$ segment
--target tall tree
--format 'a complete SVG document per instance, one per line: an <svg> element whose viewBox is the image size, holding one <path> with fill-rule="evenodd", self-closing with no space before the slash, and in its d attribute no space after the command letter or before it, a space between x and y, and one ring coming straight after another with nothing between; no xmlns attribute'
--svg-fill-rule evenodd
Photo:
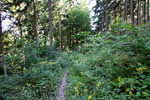
<svg viewBox="0 0 150 100"><path fill-rule="evenodd" d="M38 28L38 17L37 4L36 6L37 1L35 0L34 0L33 5L34 3L34 29L36 41L36 46L38 49L39 45L39 41Z"/></svg>
<svg viewBox="0 0 150 100"><path fill-rule="evenodd" d="M0 10L0 49L1 49L1 55L2 55L2 67L4 68L4 76L7 76L7 67L6 66L5 52L4 52L4 42L3 42L3 38L5 37L3 36L3 32L2 32L2 15ZM1 9L0 9L1 10Z"/></svg>
<svg viewBox="0 0 150 100"><path fill-rule="evenodd" d="M60 43L59 41L60 45L60 49L59 47L61 53L62 51L62 24L60 10L59 12L59 39Z"/></svg>
<svg viewBox="0 0 150 100"><path fill-rule="evenodd" d="M23 33L21 20L21 15L18 19L18 25L20 32L20 36L22 40L23 37Z"/></svg>
<svg viewBox="0 0 150 100"><path fill-rule="evenodd" d="M116 19L117 17L117 9L118 8L114 7L114 13ZM117 4L116 0L114 0L115 6ZM107 2L108 4L108 1Z"/></svg>
<svg viewBox="0 0 150 100"><path fill-rule="evenodd" d="M101 28L101 32L105 31L104 30L104 18L103 16L101 20L103 21L101 21L102 23Z"/></svg>
<svg viewBox="0 0 150 100"><path fill-rule="evenodd" d="M64 38L63 43L65 44L64 47L65 48L71 48L69 49L77 48L84 42L83 39L87 38L88 33L86 32L90 31L91 27L89 15L89 11L88 13L87 9L81 8L81 6L77 7L79 6L74 6L76 7L73 7L69 12L67 17L66 15L62 23L65 28L62 29L63 33L68 33L63 35ZM104 18L104 22L105 24L105 20Z"/></svg>
<svg viewBox="0 0 150 100"><path fill-rule="evenodd" d="M142 24L141 23L141 18L142 20L141 15L141 0L138 0L138 17L137 22L138 20L138 25Z"/></svg>
<svg viewBox="0 0 150 100"><path fill-rule="evenodd" d="M144 7L143 11L144 23L145 25L146 21L146 0L143 1L144 3L143 7L144 5L143 9Z"/></svg>
<svg viewBox="0 0 150 100"><path fill-rule="evenodd" d="M127 21L127 13L128 7L127 0L125 0L125 12L124 17L124 21Z"/></svg>
<svg viewBox="0 0 150 100"><path fill-rule="evenodd" d="M149 0L147 0L147 22L149 22Z"/></svg>
<svg viewBox="0 0 150 100"><path fill-rule="evenodd" d="M132 26L133 24L134 26L134 11L133 4L133 0L130 0L131 13L131 17L130 18Z"/></svg>
<svg viewBox="0 0 150 100"><path fill-rule="evenodd" d="M122 0L120 2L120 17L122 17Z"/></svg>
<svg viewBox="0 0 150 100"><path fill-rule="evenodd" d="M52 12L53 14L52 5L52 0L48 0L48 5L49 19L49 26L50 40L50 46L53 47L54 46L53 37L53 16Z"/></svg>
<svg viewBox="0 0 150 100"><path fill-rule="evenodd" d="M106 0L105 9L105 20L106 22L105 21L106 25L106 30L108 30L108 0Z"/></svg>

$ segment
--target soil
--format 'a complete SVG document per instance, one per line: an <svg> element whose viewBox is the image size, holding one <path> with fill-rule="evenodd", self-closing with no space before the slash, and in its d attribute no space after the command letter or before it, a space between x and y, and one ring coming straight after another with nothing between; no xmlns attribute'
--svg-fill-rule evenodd
<svg viewBox="0 0 150 100"><path fill-rule="evenodd" d="M65 96L66 84L68 73L68 72L67 70L64 74L63 78L61 82L61 84L59 88L57 100L66 100Z"/></svg>

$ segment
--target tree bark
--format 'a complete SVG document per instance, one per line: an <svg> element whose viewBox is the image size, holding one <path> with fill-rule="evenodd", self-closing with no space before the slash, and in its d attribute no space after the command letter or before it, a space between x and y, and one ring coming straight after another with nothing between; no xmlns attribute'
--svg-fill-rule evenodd
<svg viewBox="0 0 150 100"><path fill-rule="evenodd" d="M142 24L141 23L141 0L139 0L138 3L138 25Z"/></svg>
<svg viewBox="0 0 150 100"><path fill-rule="evenodd" d="M122 17L122 1L120 1L120 17Z"/></svg>
<svg viewBox="0 0 150 100"><path fill-rule="evenodd" d="M38 13L36 4L37 2L38 1L34 0L34 29L36 42L36 47L39 48L39 41L38 28Z"/></svg>
<svg viewBox="0 0 150 100"><path fill-rule="evenodd" d="M100 19L102 20L102 24L101 31L102 33L104 29L104 18Z"/></svg>
<svg viewBox="0 0 150 100"><path fill-rule="evenodd" d="M127 0L125 0L125 12L124 17L124 21L127 21L127 6L128 8L127 4Z"/></svg>
<svg viewBox="0 0 150 100"><path fill-rule="evenodd" d="M62 23L61 20L61 15L59 11L59 32L60 44L60 52L62 52L62 29L61 26L62 28L61 23Z"/></svg>
<svg viewBox="0 0 150 100"><path fill-rule="evenodd" d="M138 19L139 15L138 14L139 8L138 6L137 11L137 20L136 18L137 23L136 21L137 25L137 27L139 22L138 21L139 17ZM138 5L139 0L137 2Z"/></svg>
<svg viewBox="0 0 150 100"><path fill-rule="evenodd" d="M149 22L149 0L147 0L147 22Z"/></svg>
<svg viewBox="0 0 150 100"><path fill-rule="evenodd" d="M143 13L144 21L144 25L146 22L146 0L144 0L144 6Z"/></svg>
<svg viewBox="0 0 150 100"><path fill-rule="evenodd" d="M131 19L131 24L134 25L134 11L133 4L133 0L130 0L131 12L130 21Z"/></svg>
<svg viewBox="0 0 150 100"><path fill-rule="evenodd" d="M3 39L2 26L2 19L1 10L0 12L0 44L2 59L1 57L2 61L2 66L4 70L4 74L5 78L7 75L7 71L6 62L4 48L4 44Z"/></svg>
<svg viewBox="0 0 150 100"><path fill-rule="evenodd" d="M114 10L115 16L115 20L117 17L117 8L115 6L115 12ZM116 0L114 1L116 6L117 3ZM107 0L107 2L108 2L108 1Z"/></svg>
<svg viewBox="0 0 150 100"><path fill-rule="evenodd" d="M20 33L20 37L22 40L23 36L23 32L22 29L21 18L19 16L18 22L18 26Z"/></svg>
<svg viewBox="0 0 150 100"><path fill-rule="evenodd" d="M49 12L48 10L49 14L49 27L50 41L50 46L52 49L54 45L53 38L53 19L52 8L52 4L51 0L48 0L48 6Z"/></svg>
<svg viewBox="0 0 150 100"><path fill-rule="evenodd" d="M20 36L22 40L23 37L22 26L23 25L19 24Z"/></svg>
<svg viewBox="0 0 150 100"><path fill-rule="evenodd" d="M106 0L105 9L105 18L106 28L106 32L108 29L108 0Z"/></svg>

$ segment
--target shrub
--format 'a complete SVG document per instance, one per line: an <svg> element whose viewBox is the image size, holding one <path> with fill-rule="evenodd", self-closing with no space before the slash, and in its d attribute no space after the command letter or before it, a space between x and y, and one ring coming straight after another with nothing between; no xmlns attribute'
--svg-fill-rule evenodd
<svg viewBox="0 0 150 100"><path fill-rule="evenodd" d="M48 99L53 100L56 96L56 91L59 85L58 85L60 81L60 71L62 70L61 67L54 62L45 61L47 62L42 62L33 66L29 69L24 69L23 73L21 74L15 74L11 76L8 77L7 80L3 80L3 77L0 78L0 97L2 97L6 99L7 100L35 100Z"/></svg>
<svg viewBox="0 0 150 100"><path fill-rule="evenodd" d="M150 75L149 77L150 70L149 66L150 64L149 59L150 51L149 47L150 43L149 37L150 38L148 30L146 31L145 25L144 27L140 27L135 30L131 30L127 33L134 33L134 34L115 35L113 34L104 34L102 37L98 36L100 35L89 38L88 42L83 45L82 52L77 54L76 55L73 60L72 58L73 63L72 67L70 69L71 72L68 81L69 81L69 85L67 89L67 99L72 100L87 100L90 96L91 100L99 100L103 99L108 100L115 100L113 99L122 100L130 99L137 100L144 100L142 99L149 100L150 98L149 92L150 84ZM144 30L145 31L139 31L140 28ZM111 32L106 32L109 33Z"/></svg>

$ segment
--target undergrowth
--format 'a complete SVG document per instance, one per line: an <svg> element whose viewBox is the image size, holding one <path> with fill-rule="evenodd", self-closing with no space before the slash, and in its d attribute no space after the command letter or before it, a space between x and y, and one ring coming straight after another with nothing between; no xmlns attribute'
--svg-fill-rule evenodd
<svg viewBox="0 0 150 100"><path fill-rule="evenodd" d="M7 100L53 100L56 98L58 91L58 87L62 78L64 70L69 67L69 72L67 84L66 97L67 100L150 100L150 37L150 25L147 25L138 27L134 27L129 24L117 24L112 25L111 31L103 33L103 35L99 34L92 36L88 38L79 51L65 52L61 54L58 52L49 50L48 46L43 46L38 49L35 48L32 43L24 43L25 46L21 49L15 50L16 49L11 49L12 52L6 55L7 65L9 73L7 79L4 79L4 76L1 75L0 80L0 98L3 98Z"/></svg>
<svg viewBox="0 0 150 100"><path fill-rule="evenodd" d="M83 45L81 52L73 53L71 58L73 63L72 67L70 68L70 72L68 80L67 94L67 100L149 100L150 98L150 74L149 76L150 70L150 39L149 41L150 36L149 25L145 26L139 27L138 28L134 27L133 28L132 30L126 30L127 33L125 33L121 35L115 34L111 34L111 32L108 32L101 36L99 34L88 39L88 42Z"/></svg>

